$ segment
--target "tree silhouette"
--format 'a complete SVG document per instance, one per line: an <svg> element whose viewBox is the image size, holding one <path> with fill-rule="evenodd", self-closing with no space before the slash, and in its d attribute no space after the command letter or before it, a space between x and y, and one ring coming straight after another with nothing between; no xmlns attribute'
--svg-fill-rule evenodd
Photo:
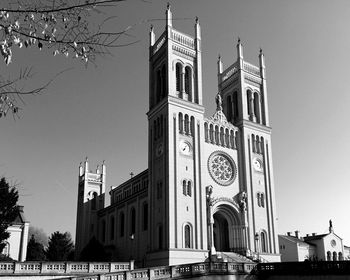
<svg viewBox="0 0 350 280"><path fill-rule="evenodd" d="M57 231L53 233L52 234L49 239L48 247L45 252L48 261L61 261L70 260L71 257L74 250L74 246L71 237L70 233L67 232L63 233Z"/></svg>
<svg viewBox="0 0 350 280"><path fill-rule="evenodd" d="M89 262L96 261L110 261L111 257L105 250L103 245L93 236L86 246L84 248L81 253L79 260L82 261L91 261Z"/></svg>
<svg viewBox="0 0 350 280"><path fill-rule="evenodd" d="M7 65L13 61L13 48L17 47L22 49L34 47L41 49L51 49L53 55L61 55L80 59L85 63L94 62L97 56L110 53L111 48L126 46L136 42L131 40L128 33L130 26L119 31L107 30L107 23L115 17L102 18L98 24L92 15L100 15L101 9L113 7L123 0L18 0L7 4L0 3L0 53ZM33 89L24 89L23 84L34 75L31 67L24 67L15 78L0 76L0 117L5 117L9 111L17 115L22 95L33 95L42 92L52 81Z"/></svg>
<svg viewBox="0 0 350 280"><path fill-rule="evenodd" d="M46 259L45 254L44 245L36 241L34 235L32 235L28 243L27 248L27 253L26 260L29 261L43 261Z"/></svg>
<svg viewBox="0 0 350 280"><path fill-rule="evenodd" d="M5 241L9 238L10 234L7 231L7 229L15 219L17 215L19 210L17 205L18 197L18 192L15 187L11 187L3 176L0 180L0 251L1 253L6 245Z"/></svg>

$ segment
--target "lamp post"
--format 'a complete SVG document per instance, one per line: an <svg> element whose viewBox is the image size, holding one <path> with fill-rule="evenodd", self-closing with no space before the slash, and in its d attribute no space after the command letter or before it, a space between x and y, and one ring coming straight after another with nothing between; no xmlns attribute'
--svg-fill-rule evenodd
<svg viewBox="0 0 350 280"><path fill-rule="evenodd" d="M255 237L256 244L257 256L258 262L260 262L260 258L259 253L260 250L259 245L259 234L257 233L256 232Z"/></svg>

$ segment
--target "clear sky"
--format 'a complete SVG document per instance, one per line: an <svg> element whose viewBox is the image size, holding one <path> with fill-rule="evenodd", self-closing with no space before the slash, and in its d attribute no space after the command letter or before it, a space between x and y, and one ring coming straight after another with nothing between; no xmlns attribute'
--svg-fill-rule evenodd
<svg viewBox="0 0 350 280"><path fill-rule="evenodd" d="M303 234L314 232L327 233L328 221L332 218L335 231L350 246L349 200L350 196L349 179L350 133L348 120L350 100L349 87L350 27L350 1L290 0L219 0L215 1L191 0L171 1L175 29L194 34L194 18L198 15L202 30L203 68L203 93L207 116L213 114L217 88L216 63L219 52L226 67L236 60L236 42L239 35L244 46L244 59L257 65L260 46L266 55L269 110L272 129L273 155L279 233L298 230ZM35 79L28 82L31 87L50 78L63 69L74 68L57 78L43 95L25 97L21 120L1 119L0 174L20 184L20 204L24 205L25 215L33 226L41 227L49 234L57 230L75 233L78 174L78 165L87 155L92 169L105 160L107 167L107 186L116 185L128 179L130 172L138 173L147 168L148 55L148 45L149 19L165 19L166 1L154 0L146 1L128 0L107 12L117 16L114 22L115 31L137 23L130 31L139 42L129 47L112 49L112 56L98 58L95 65L89 65L87 69L75 60L51 55L52 51L22 50L15 52L13 64L8 67L3 63L0 69L1 74L12 75L21 67L32 65L37 74ZM164 28L164 21L154 21L156 36L160 35Z"/></svg>

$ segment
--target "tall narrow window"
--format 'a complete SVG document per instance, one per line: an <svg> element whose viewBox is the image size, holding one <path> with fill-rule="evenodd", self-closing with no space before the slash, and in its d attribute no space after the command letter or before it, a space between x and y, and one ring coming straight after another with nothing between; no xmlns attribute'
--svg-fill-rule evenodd
<svg viewBox="0 0 350 280"><path fill-rule="evenodd" d="M182 113L179 113L179 132L182 133L183 133L184 129L183 122L183 117Z"/></svg>
<svg viewBox="0 0 350 280"><path fill-rule="evenodd" d="M157 72L157 78L156 93L156 103L158 103L160 101L161 97L161 72L159 69Z"/></svg>
<svg viewBox="0 0 350 280"><path fill-rule="evenodd" d="M191 229L189 225L185 225L184 230L184 235L185 243L184 241L185 248L191 248Z"/></svg>
<svg viewBox="0 0 350 280"><path fill-rule="evenodd" d="M185 91L189 96L189 101L192 101L192 87L191 68L187 66L185 69Z"/></svg>
<svg viewBox="0 0 350 280"><path fill-rule="evenodd" d="M183 180L182 184L183 182L183 195L186 195L187 193L186 184L186 180Z"/></svg>
<svg viewBox="0 0 350 280"><path fill-rule="evenodd" d="M233 97L233 107L234 105L233 109L234 107L233 117L235 121L238 119L238 93L236 92L234 92Z"/></svg>
<svg viewBox="0 0 350 280"><path fill-rule="evenodd" d="M260 237L261 243L261 252L267 252L266 236L265 232L261 232L261 239Z"/></svg>
<svg viewBox="0 0 350 280"><path fill-rule="evenodd" d="M163 232L162 225L159 225L158 230L158 248L161 249L163 248Z"/></svg>
<svg viewBox="0 0 350 280"><path fill-rule="evenodd" d="M97 200L97 193L95 192L93 192L92 197L91 206L91 210L96 210Z"/></svg>
<svg viewBox="0 0 350 280"><path fill-rule="evenodd" d="M166 96L167 95L166 90L167 86L166 71L165 65L163 65L162 70L161 76L162 80L162 98Z"/></svg>
<svg viewBox="0 0 350 280"><path fill-rule="evenodd" d="M227 99L227 104L226 102L227 106L226 104L227 108L227 117L228 121L232 121L231 122L233 121L232 116L232 101L231 96L228 96Z"/></svg>
<svg viewBox="0 0 350 280"><path fill-rule="evenodd" d="M327 251L327 261L331 261L331 252L329 251Z"/></svg>
<svg viewBox="0 0 350 280"><path fill-rule="evenodd" d="M123 212L121 212L119 216L120 230L120 237L123 237L124 236L125 220L125 216Z"/></svg>
<svg viewBox="0 0 350 280"><path fill-rule="evenodd" d="M135 234L136 230L136 213L135 208L132 208L130 213L131 215L130 228L130 232L131 236L133 234Z"/></svg>
<svg viewBox="0 0 350 280"><path fill-rule="evenodd" d="M254 111L256 118L257 123L260 123L261 119L260 121L260 97L258 93L256 91L254 94Z"/></svg>
<svg viewBox="0 0 350 280"><path fill-rule="evenodd" d="M261 202L260 200L261 207L265 207L265 202L264 193L261 193L260 198Z"/></svg>
<svg viewBox="0 0 350 280"><path fill-rule="evenodd" d="M106 224L105 220L102 220L101 229L101 241L104 242L105 242L106 236Z"/></svg>
<svg viewBox="0 0 350 280"><path fill-rule="evenodd" d="M260 208L261 206L261 194L259 191L257 194L257 203Z"/></svg>
<svg viewBox="0 0 350 280"><path fill-rule="evenodd" d="M192 196L192 190L191 181L188 181L187 186L187 194L188 196Z"/></svg>
<svg viewBox="0 0 350 280"><path fill-rule="evenodd" d="M143 205L143 230L147 230L148 228L148 205L149 204L145 203Z"/></svg>
<svg viewBox="0 0 350 280"><path fill-rule="evenodd" d="M113 215L110 219L110 240L114 240L114 235L115 225L115 221Z"/></svg>
<svg viewBox="0 0 350 280"><path fill-rule="evenodd" d="M334 250L333 255L333 261L337 261L337 254Z"/></svg>
<svg viewBox="0 0 350 280"><path fill-rule="evenodd" d="M179 92L181 91L181 68L182 68L180 63L177 63L176 66L176 91Z"/></svg>

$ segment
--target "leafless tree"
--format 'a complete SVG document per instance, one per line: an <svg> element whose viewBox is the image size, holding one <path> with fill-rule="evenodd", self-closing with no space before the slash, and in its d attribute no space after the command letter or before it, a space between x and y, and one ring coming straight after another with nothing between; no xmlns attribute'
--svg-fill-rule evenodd
<svg viewBox="0 0 350 280"><path fill-rule="evenodd" d="M114 7L124 0L14 0L16 2L0 3L0 52L6 65L15 60L13 56L13 48L28 48L35 47L41 49L46 48L51 50L53 55L61 55L80 59L84 63L94 63L97 56L110 53L111 48L126 46L136 42L128 33L130 27L119 31L107 30L107 23L114 17L103 17L102 11L106 8ZM10 112L16 115L23 95L31 95L40 93L50 84L52 80L42 86L27 90L23 87L23 83L32 77L33 71L31 67L23 68L16 77L7 78L0 75L0 118ZM102 14L102 22L97 22L93 14L97 16Z"/></svg>

